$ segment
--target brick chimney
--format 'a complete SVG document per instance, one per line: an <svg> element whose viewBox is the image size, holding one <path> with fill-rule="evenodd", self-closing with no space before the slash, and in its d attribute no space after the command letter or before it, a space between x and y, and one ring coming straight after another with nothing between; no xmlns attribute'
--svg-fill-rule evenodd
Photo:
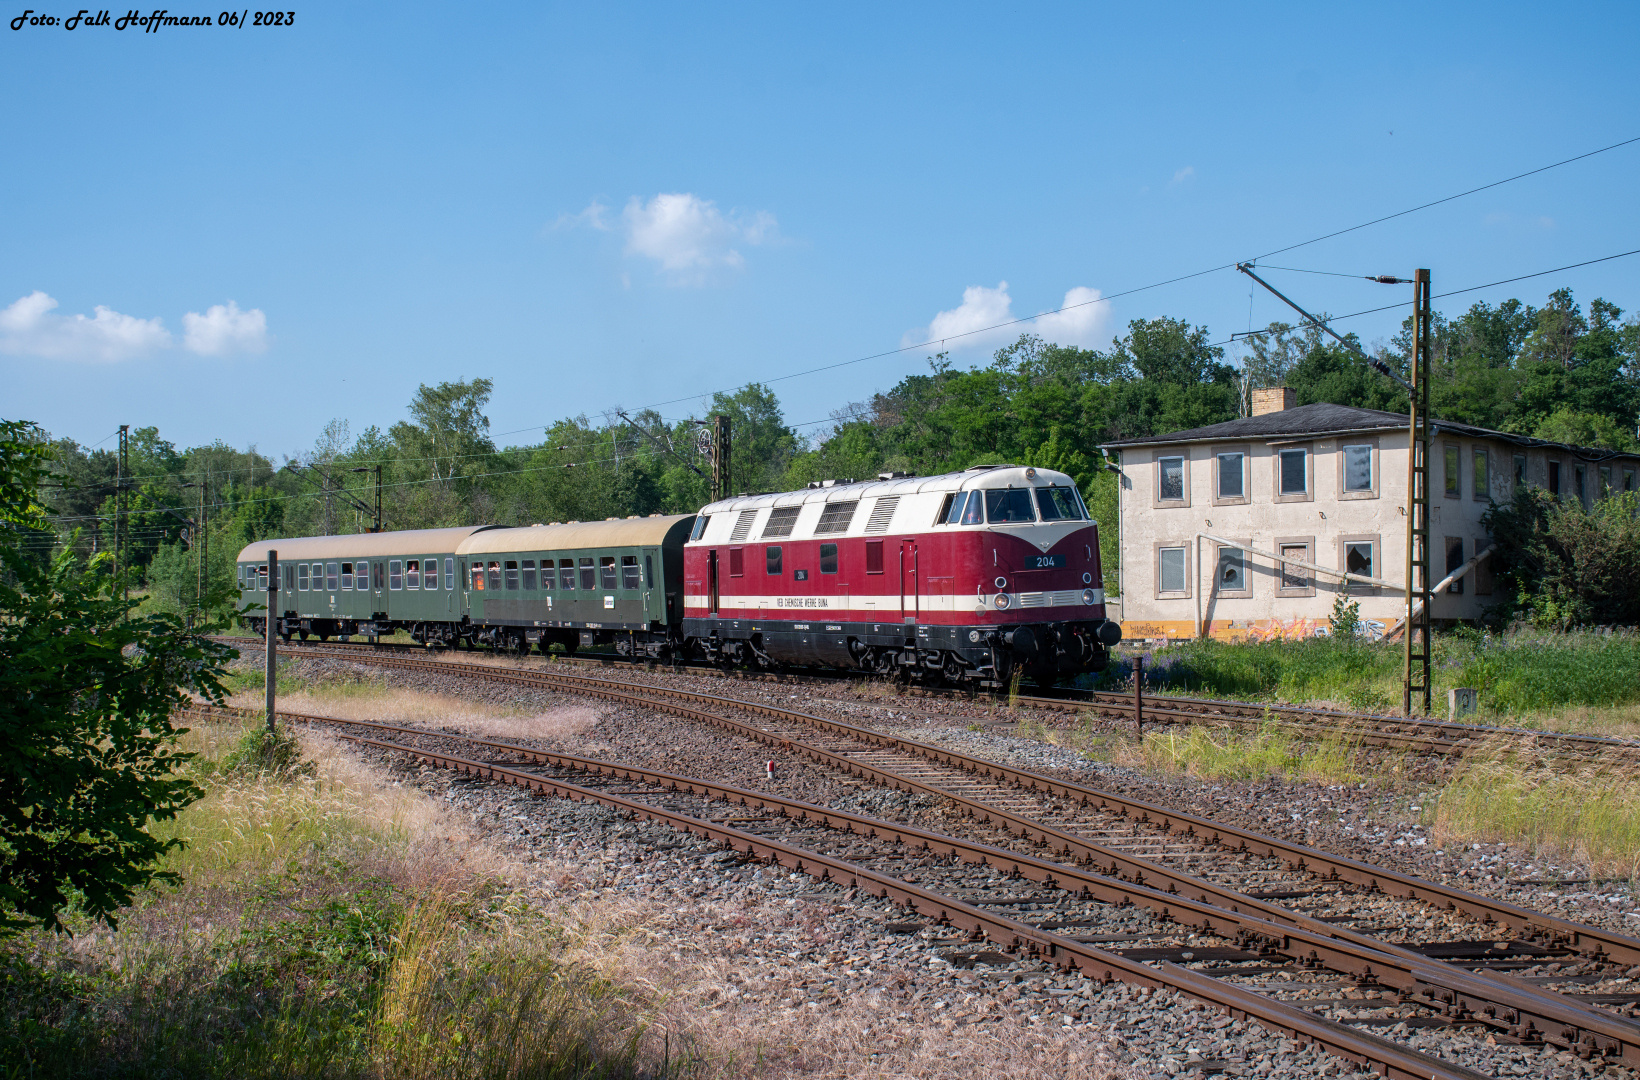
<svg viewBox="0 0 1640 1080"><path fill-rule="evenodd" d="M1284 387L1251 390L1251 415L1255 416L1287 410L1296 406L1296 392L1290 388Z"/></svg>

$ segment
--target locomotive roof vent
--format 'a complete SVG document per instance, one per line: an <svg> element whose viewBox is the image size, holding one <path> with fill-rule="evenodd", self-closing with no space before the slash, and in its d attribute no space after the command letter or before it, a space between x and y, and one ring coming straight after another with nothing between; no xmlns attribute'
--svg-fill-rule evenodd
<svg viewBox="0 0 1640 1080"><path fill-rule="evenodd" d="M911 474L907 472L895 470L896 471L888 471L877 473L877 479L886 481L909 477Z"/></svg>
<svg viewBox="0 0 1640 1080"><path fill-rule="evenodd" d="M1017 468L1017 465L1009 464L984 464L971 466L966 471L985 471L994 469Z"/></svg>

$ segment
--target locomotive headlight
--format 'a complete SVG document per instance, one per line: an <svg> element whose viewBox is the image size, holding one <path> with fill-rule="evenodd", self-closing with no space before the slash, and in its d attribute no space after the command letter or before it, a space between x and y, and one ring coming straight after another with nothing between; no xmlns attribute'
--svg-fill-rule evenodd
<svg viewBox="0 0 1640 1080"><path fill-rule="evenodd" d="M997 610L1006 610L1010 604L1010 597L1005 593L999 593L995 598L994 605Z"/></svg>
<svg viewBox="0 0 1640 1080"><path fill-rule="evenodd" d="M1007 582L1005 577L999 576L995 580L994 584L999 591L1005 589L1007 586Z"/></svg>
<svg viewBox="0 0 1640 1080"><path fill-rule="evenodd" d="M1085 585L1091 585L1093 579L1091 573L1092 572L1085 572L1082 576Z"/></svg>
<svg viewBox="0 0 1640 1080"><path fill-rule="evenodd" d="M1095 590L1089 588L1082 591L1082 600L1084 605L1091 606L1096 604L1096 599Z"/></svg>

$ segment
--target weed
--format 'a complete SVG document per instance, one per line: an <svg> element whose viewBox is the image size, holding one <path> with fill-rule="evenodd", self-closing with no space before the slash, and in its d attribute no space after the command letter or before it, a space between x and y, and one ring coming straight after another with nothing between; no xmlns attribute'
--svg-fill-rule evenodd
<svg viewBox="0 0 1640 1080"><path fill-rule="evenodd" d="M1266 722L1254 733L1194 726L1180 732L1170 730L1147 733L1140 742L1117 753L1144 767L1214 780L1251 780L1274 776L1305 779L1323 783L1359 782L1358 744L1331 735L1313 743L1303 742L1274 722Z"/></svg>

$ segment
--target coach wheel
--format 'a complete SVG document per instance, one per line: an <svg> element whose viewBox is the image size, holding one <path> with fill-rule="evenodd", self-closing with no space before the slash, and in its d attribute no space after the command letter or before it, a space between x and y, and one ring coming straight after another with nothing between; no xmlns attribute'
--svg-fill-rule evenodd
<svg viewBox="0 0 1640 1080"><path fill-rule="evenodd" d="M318 639L321 643L329 641L330 634L325 632L320 632L316 634Z"/></svg>

